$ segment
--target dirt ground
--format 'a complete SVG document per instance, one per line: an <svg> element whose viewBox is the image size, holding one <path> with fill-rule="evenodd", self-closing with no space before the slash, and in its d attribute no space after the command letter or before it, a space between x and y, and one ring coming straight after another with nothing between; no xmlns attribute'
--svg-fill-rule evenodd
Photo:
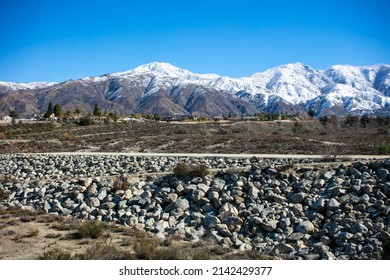
<svg viewBox="0 0 390 280"><path fill-rule="evenodd" d="M377 127L343 126L331 127L322 125L316 120L295 122L257 122L253 121L196 123L166 123L154 122L87 126L83 127L75 124L52 124L48 123L32 124L26 124L0 127L0 153L63 152L130 152L185 153L214 153L301 154L321 154L325 155L344 154L390 154L390 138L386 131Z"/></svg>

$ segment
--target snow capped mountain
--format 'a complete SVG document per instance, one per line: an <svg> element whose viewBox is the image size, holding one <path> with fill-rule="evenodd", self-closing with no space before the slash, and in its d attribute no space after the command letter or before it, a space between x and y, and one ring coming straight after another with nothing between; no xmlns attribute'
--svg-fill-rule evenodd
<svg viewBox="0 0 390 280"><path fill-rule="evenodd" d="M162 113L167 115L196 113L209 115L248 114L260 111L275 112L316 110L317 115L336 114L355 114L371 113L390 114L390 65L377 65L364 67L336 65L324 70L316 70L301 63L288 64L277 67L242 78L232 78L215 74L196 74L167 63L152 62L128 71L60 83L34 83L24 84L0 82L0 98L9 98L16 91L23 100L21 92L26 92L38 99L36 111L42 110L48 98L57 99L63 106L71 108L81 106L88 110L98 102L101 107L126 112ZM21 105L11 98L12 102L7 99L6 105L0 106L0 112L16 108Z"/></svg>
<svg viewBox="0 0 390 280"><path fill-rule="evenodd" d="M5 82L1 82L0 80L0 88L2 88L6 89L10 91L21 90L25 90L29 89L31 90L43 88L52 86L56 84L55 82L39 82L25 83Z"/></svg>

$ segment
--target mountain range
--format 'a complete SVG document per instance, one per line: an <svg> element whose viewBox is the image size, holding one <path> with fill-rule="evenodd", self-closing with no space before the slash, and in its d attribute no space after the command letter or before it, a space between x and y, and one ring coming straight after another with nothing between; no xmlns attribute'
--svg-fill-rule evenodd
<svg viewBox="0 0 390 280"><path fill-rule="evenodd" d="M212 74L195 74L167 63L152 62L124 72L64 81L60 83L46 82L24 83L0 82L0 117L6 115L12 110L16 110L22 116L29 116L46 111L49 102L59 103L64 111L79 108L84 112L92 111L96 103L102 110L115 111L119 113L142 113L168 115L188 115L192 114L217 116L218 115L226 116L230 114L241 115L251 115L262 111L270 113L286 113L306 112L312 108L318 116L324 115L369 114L390 114L390 65L359 66L336 65L324 70L317 70L300 63L288 64L280 66L242 78L233 78Z"/></svg>

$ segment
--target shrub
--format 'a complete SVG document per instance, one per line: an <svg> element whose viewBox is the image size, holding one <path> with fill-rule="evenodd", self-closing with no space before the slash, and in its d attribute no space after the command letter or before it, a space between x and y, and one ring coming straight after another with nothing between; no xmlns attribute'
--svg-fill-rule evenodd
<svg viewBox="0 0 390 280"><path fill-rule="evenodd" d="M55 249L43 253L43 254L38 257L39 260L72 260L72 255L68 252L64 251L60 249L56 250Z"/></svg>
<svg viewBox="0 0 390 280"><path fill-rule="evenodd" d="M79 125L83 126L87 126L94 125L95 123L93 119L88 116L84 116L86 117L81 117L78 123Z"/></svg>
<svg viewBox="0 0 390 280"><path fill-rule="evenodd" d="M386 144L383 144L379 145L378 149L378 153L381 154L390 154L390 145Z"/></svg>
<svg viewBox="0 0 390 280"><path fill-rule="evenodd" d="M2 189L0 189L0 201L3 200L7 199L10 193Z"/></svg>
<svg viewBox="0 0 390 280"><path fill-rule="evenodd" d="M191 171L191 169L189 165L185 163L178 163L173 170L174 173L176 177L181 178L188 177Z"/></svg>
<svg viewBox="0 0 390 280"><path fill-rule="evenodd" d="M204 165L199 165L189 166L188 164L184 163L178 163L173 170L176 177L180 178L197 177L203 177L207 175L208 174L208 170L206 166Z"/></svg>
<svg viewBox="0 0 390 280"><path fill-rule="evenodd" d="M184 258L184 251L176 247L178 246L171 246L167 248L158 246L157 242L152 240L144 239L139 239L132 246L135 253L137 259L146 260L176 260Z"/></svg>
<svg viewBox="0 0 390 280"><path fill-rule="evenodd" d="M208 170L206 166L204 165L198 165L193 167L190 173L190 177L204 177L208 174Z"/></svg>
<svg viewBox="0 0 390 280"><path fill-rule="evenodd" d="M383 245L382 259L385 260L390 260L390 240L388 240L384 242Z"/></svg>
<svg viewBox="0 0 390 280"><path fill-rule="evenodd" d="M97 222L92 221L88 221L83 223L78 227L77 234L77 236L81 238L89 238L96 239L101 236L104 230L102 224Z"/></svg>
<svg viewBox="0 0 390 280"><path fill-rule="evenodd" d="M83 260L125 260L134 259L133 255L129 252L122 250L117 249L114 245L97 243L93 243L92 246L87 249L84 254L78 254L75 258Z"/></svg>
<svg viewBox="0 0 390 280"><path fill-rule="evenodd" d="M120 176L114 181L113 188L115 190L125 190L129 188L130 184L126 176Z"/></svg>

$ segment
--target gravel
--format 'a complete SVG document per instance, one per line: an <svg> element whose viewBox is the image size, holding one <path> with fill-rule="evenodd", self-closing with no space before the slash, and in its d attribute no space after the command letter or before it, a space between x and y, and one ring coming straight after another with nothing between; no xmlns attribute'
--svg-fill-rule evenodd
<svg viewBox="0 0 390 280"><path fill-rule="evenodd" d="M112 222L152 232L161 239L174 235L189 242L197 242L202 238L214 238L221 246L239 250L251 250L290 259L380 259L384 242L390 239L390 160L344 163L333 163L317 165L314 159L283 159L198 157L200 158L152 156L93 155L0 155L0 188L3 192L0 208L16 207L41 210L58 215L73 216L84 219ZM177 178L171 172L178 162L204 165L213 172L203 178Z"/></svg>

